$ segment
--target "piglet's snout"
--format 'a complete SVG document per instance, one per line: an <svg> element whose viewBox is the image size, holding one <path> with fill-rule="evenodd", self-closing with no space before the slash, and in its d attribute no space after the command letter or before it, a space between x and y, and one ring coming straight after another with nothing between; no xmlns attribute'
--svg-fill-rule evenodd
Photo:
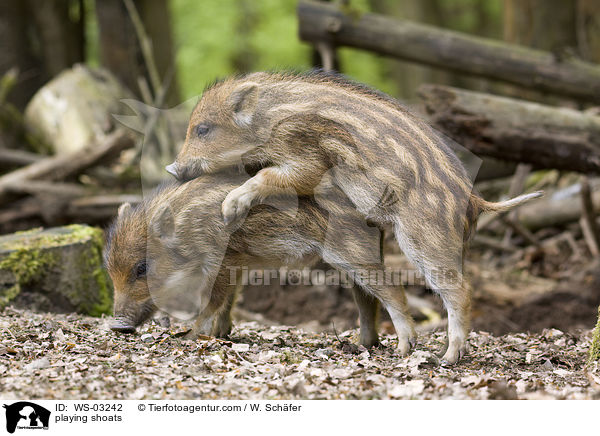
<svg viewBox="0 0 600 436"><path fill-rule="evenodd" d="M176 178L178 178L178 167L176 163L175 162L166 166L165 168L167 172Z"/></svg>

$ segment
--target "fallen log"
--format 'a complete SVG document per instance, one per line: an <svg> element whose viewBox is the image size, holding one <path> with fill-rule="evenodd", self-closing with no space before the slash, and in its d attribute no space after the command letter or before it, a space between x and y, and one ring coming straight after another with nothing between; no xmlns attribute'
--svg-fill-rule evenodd
<svg viewBox="0 0 600 436"><path fill-rule="evenodd" d="M75 197L85 195L88 191L87 189L80 185L72 183L61 183L41 181L29 181L26 183L17 185L17 184L8 185L7 189L9 192L23 194L21 193L37 196L52 196L65 198L66 197Z"/></svg>
<svg viewBox="0 0 600 436"><path fill-rule="evenodd" d="M584 238L592 256L597 258L600 257L600 230L596 222L596 215L592 198L589 181L585 176L581 182L581 189L580 189L582 204L582 216L580 223L584 237Z"/></svg>
<svg viewBox="0 0 600 436"><path fill-rule="evenodd" d="M117 215L118 207L124 203L128 203L135 205L142 201L142 196L133 194L120 194L116 195L102 195L82 197L74 199L68 204L65 213L71 220L82 222L95 223L103 223L109 220L113 217Z"/></svg>
<svg viewBox="0 0 600 436"><path fill-rule="evenodd" d="M436 85L424 85L418 91L431 122L439 129L476 154L485 155L512 161L529 163L538 168L552 168L590 173L600 173L600 116L591 113L565 108L552 107L520 100Z"/></svg>
<svg viewBox="0 0 600 436"><path fill-rule="evenodd" d="M76 152L49 157L0 177L0 200L4 199L9 192L16 186L22 185L32 180L61 181L77 175L91 167L108 161L119 155L122 151L134 146L134 140L129 134L121 130L117 130L109 135L100 142L91 144Z"/></svg>
<svg viewBox="0 0 600 436"><path fill-rule="evenodd" d="M0 210L0 228L9 224L25 220L40 215L40 204L37 199L29 197L11 203L11 207Z"/></svg>
<svg viewBox="0 0 600 436"><path fill-rule="evenodd" d="M524 226L530 230L535 230L546 227L559 226L580 220L583 210L581 198L581 184L576 184L569 187L552 192L547 192L544 197L533 202L523 205L519 209L518 221ZM590 181L591 198L594 205L594 211L596 214L600 213L600 180L594 179Z"/></svg>
<svg viewBox="0 0 600 436"><path fill-rule="evenodd" d="M51 191L57 187L51 184L52 188L44 194L42 191L37 191L34 197L26 198L13 203L11 207L0 211L0 226L7 226L27 219L42 218L45 225L53 226L62 224L66 222L84 222L96 224L105 224L115 216L120 205L127 202L135 205L142 201L142 196L134 194L94 195L81 194L82 191L74 190L70 192L62 189L57 193Z"/></svg>
<svg viewBox="0 0 600 436"><path fill-rule="evenodd" d="M476 182L480 182L498 179L514 175L517 165L515 162L510 162L490 157L484 157L480 168L476 176Z"/></svg>
<svg viewBox="0 0 600 436"><path fill-rule="evenodd" d="M495 40L478 37L403 20L389 18L381 15L355 13L348 8L326 3L311 1L303 1L298 4L299 33L302 40L314 43L325 43L335 46L349 46L449 70L500 80L525 87L571 97L585 101L600 102L600 66L572 58L560 58L555 54Z"/></svg>
<svg viewBox="0 0 600 436"><path fill-rule="evenodd" d="M10 149L4 148L0 148L0 167L4 168L8 167L28 165L39 161L45 157L38 154L25 151L21 150Z"/></svg>

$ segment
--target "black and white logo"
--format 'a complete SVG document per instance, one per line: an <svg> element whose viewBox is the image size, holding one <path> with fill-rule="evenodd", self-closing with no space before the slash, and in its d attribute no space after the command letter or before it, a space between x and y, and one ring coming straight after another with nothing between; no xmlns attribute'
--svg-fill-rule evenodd
<svg viewBox="0 0 600 436"><path fill-rule="evenodd" d="M48 429L50 416L51 412L43 407L31 402L22 401L8 405L4 404L6 419L6 428L9 433L14 433L16 429L25 429L29 430L34 429Z"/></svg>

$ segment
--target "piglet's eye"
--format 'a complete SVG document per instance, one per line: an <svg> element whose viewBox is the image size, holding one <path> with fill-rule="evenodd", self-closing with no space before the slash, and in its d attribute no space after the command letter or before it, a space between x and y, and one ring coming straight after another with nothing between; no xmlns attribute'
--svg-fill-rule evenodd
<svg viewBox="0 0 600 436"><path fill-rule="evenodd" d="M195 131L196 135L200 137L204 136L209 132L210 128L209 126L204 124L200 124L195 127Z"/></svg>
<svg viewBox="0 0 600 436"><path fill-rule="evenodd" d="M146 276L147 270L147 265L146 261L139 261L134 268L134 272L136 279L140 279Z"/></svg>

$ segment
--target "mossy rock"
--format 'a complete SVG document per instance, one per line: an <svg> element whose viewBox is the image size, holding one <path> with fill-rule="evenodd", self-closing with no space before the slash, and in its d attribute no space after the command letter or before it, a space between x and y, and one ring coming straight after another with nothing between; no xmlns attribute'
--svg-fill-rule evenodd
<svg viewBox="0 0 600 436"><path fill-rule="evenodd" d="M8 304L39 311L50 311L62 313L75 312L97 316L103 313L110 313L112 305L112 290L108 276L102 265L103 233L100 229L83 225L70 225L45 230L35 229L0 237L0 309Z"/></svg>

